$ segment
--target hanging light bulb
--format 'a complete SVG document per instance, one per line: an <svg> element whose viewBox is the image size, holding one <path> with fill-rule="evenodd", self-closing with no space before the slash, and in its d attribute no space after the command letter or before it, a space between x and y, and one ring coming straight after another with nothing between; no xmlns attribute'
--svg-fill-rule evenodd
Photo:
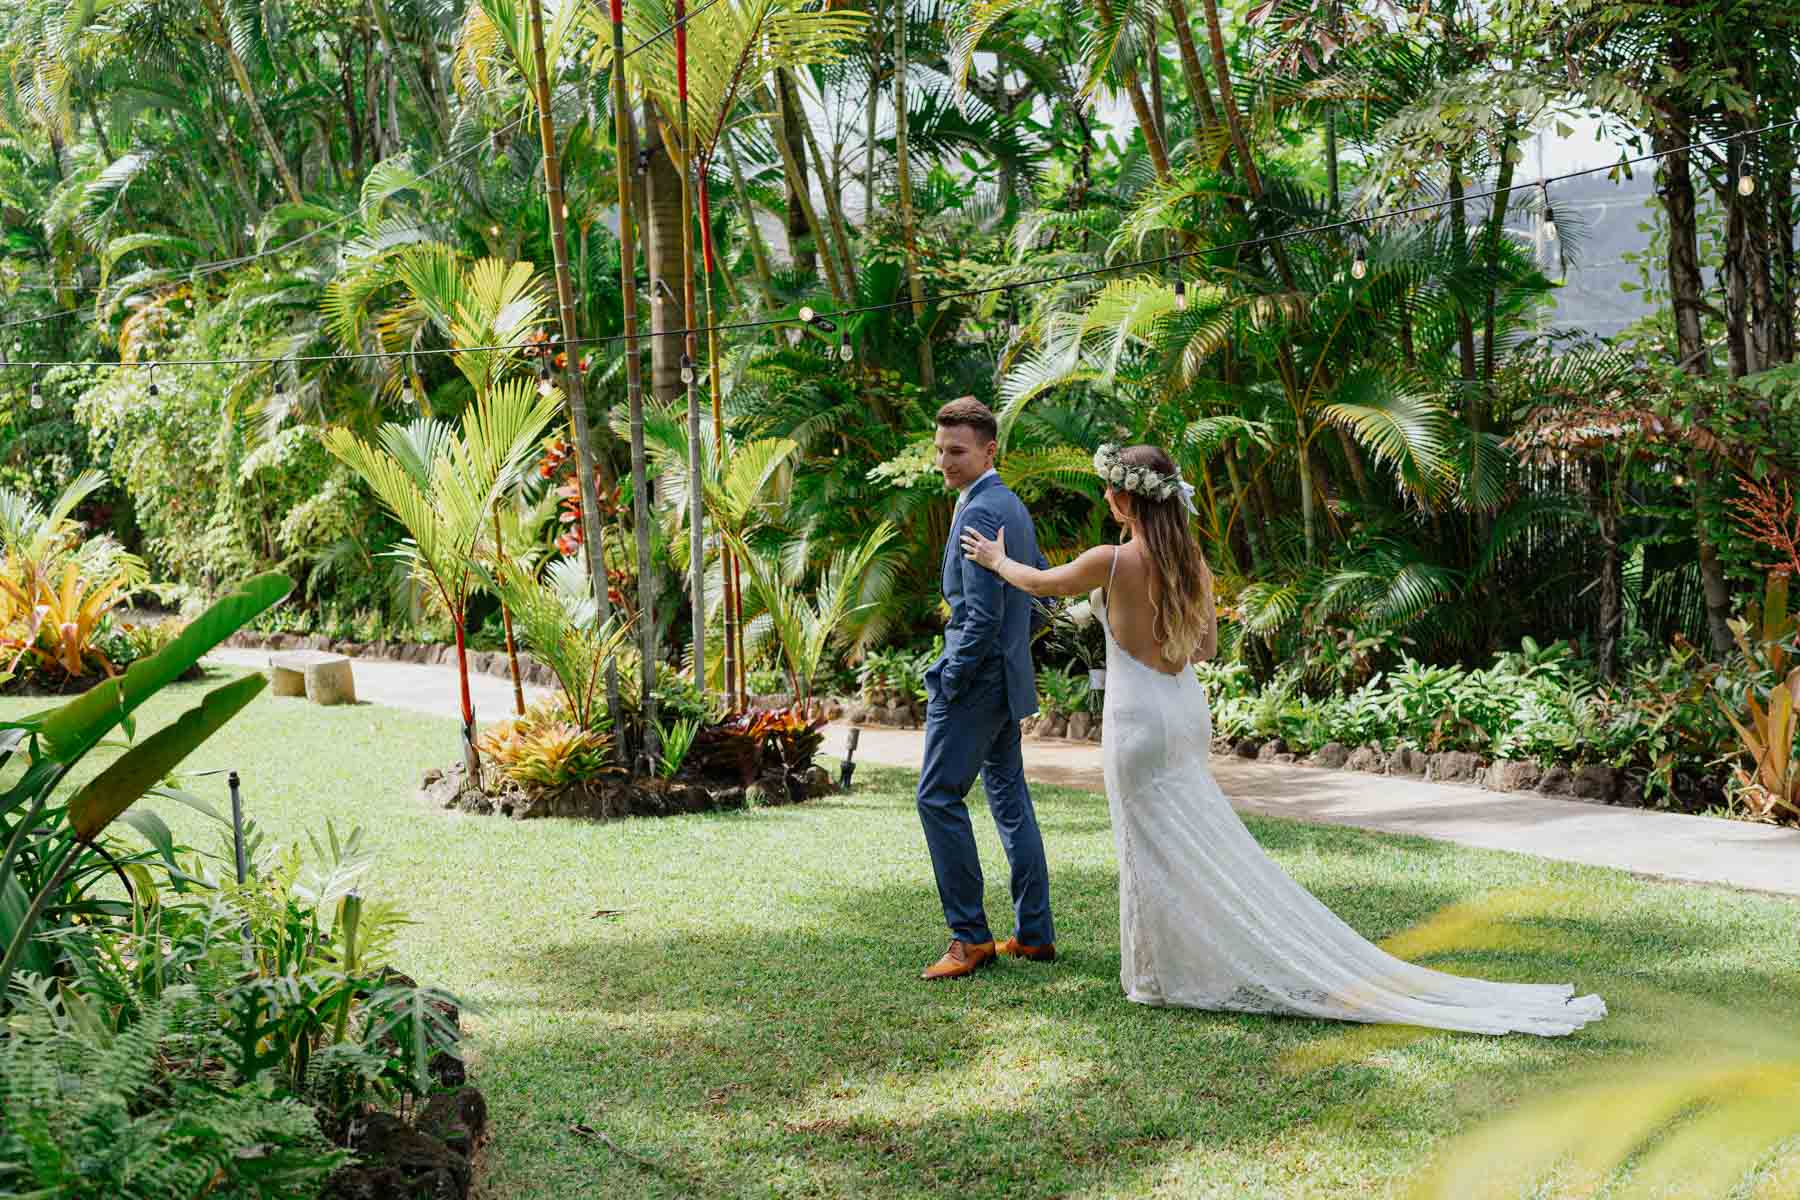
<svg viewBox="0 0 1800 1200"><path fill-rule="evenodd" d="M680 380L685 385L694 384L696 377L693 360L688 354L683 353L680 360Z"/></svg>
<svg viewBox="0 0 1800 1200"><path fill-rule="evenodd" d="M568 204L565 202L562 206L562 217L566 220L570 214L570 210Z"/></svg>
<svg viewBox="0 0 1800 1200"><path fill-rule="evenodd" d="M1543 207L1543 223L1544 233L1547 240L1554 241L1558 240L1558 233L1553 206L1549 199L1547 185L1540 184Z"/></svg>
<svg viewBox="0 0 1800 1200"><path fill-rule="evenodd" d="M1352 277L1357 280L1365 278L1367 274L1368 266L1364 248L1358 244L1350 271Z"/></svg>
<svg viewBox="0 0 1800 1200"><path fill-rule="evenodd" d="M274 380L273 389L275 397L279 399L285 395L285 384L283 379L278 374Z"/></svg>
<svg viewBox="0 0 1800 1200"><path fill-rule="evenodd" d="M489 230L491 236L498 237L500 233L500 230L497 224L492 224Z"/></svg>
<svg viewBox="0 0 1800 1200"><path fill-rule="evenodd" d="M1174 282L1174 295L1177 309L1185 311L1187 307L1186 289L1185 280L1178 275Z"/></svg>
<svg viewBox="0 0 1800 1200"><path fill-rule="evenodd" d="M839 345L837 351L838 356L842 362L848 363L854 360L854 351L848 340L847 331L840 333Z"/></svg>
<svg viewBox="0 0 1800 1200"><path fill-rule="evenodd" d="M540 395L547 396L552 392L552 373L547 363L540 367L538 374L539 382L537 389Z"/></svg>
<svg viewBox="0 0 1800 1200"><path fill-rule="evenodd" d="M159 395L159 390L155 377L156 365L154 361L149 364L149 383L147 389L147 393L150 397L154 398Z"/></svg>
<svg viewBox="0 0 1800 1200"><path fill-rule="evenodd" d="M809 325L814 324L817 318L816 310L809 306L804 306L799 309L798 316L800 321Z"/></svg>
<svg viewBox="0 0 1800 1200"><path fill-rule="evenodd" d="M45 405L39 381L34 371L33 379L30 390L30 407L35 410L41 410Z"/></svg>
<svg viewBox="0 0 1800 1200"><path fill-rule="evenodd" d="M1747 173L1738 178L1736 186L1739 195L1745 197L1751 197L1756 192L1756 181L1754 176Z"/></svg>
<svg viewBox="0 0 1800 1200"><path fill-rule="evenodd" d="M642 175L648 173L650 167L651 153L648 148L642 148L637 151L636 162L636 169L638 174Z"/></svg>

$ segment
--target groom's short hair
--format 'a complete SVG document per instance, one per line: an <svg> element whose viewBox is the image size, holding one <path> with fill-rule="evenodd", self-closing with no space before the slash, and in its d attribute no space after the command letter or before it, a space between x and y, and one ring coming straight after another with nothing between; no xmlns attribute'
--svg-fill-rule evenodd
<svg viewBox="0 0 1800 1200"><path fill-rule="evenodd" d="M997 419L989 407L972 395L967 395L953 400L943 405L936 414L936 424L940 427L964 426L973 430L986 442L996 441L998 429Z"/></svg>

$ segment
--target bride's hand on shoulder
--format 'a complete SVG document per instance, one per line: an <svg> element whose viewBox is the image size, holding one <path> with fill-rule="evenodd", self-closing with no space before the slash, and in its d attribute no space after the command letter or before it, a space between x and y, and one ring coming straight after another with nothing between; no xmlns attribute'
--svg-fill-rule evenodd
<svg viewBox="0 0 1800 1200"><path fill-rule="evenodd" d="M996 538L992 540L986 538L972 524L964 529L962 535L962 547L965 557L990 570L998 570L1000 563L1006 559L1005 530L1003 525L996 532Z"/></svg>

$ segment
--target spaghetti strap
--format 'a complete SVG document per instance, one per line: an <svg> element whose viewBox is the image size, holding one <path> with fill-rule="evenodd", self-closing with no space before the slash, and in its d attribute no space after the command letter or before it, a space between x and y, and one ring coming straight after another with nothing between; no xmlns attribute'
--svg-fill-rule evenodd
<svg viewBox="0 0 1800 1200"><path fill-rule="evenodd" d="M1116 574L1116 570L1119 554L1120 547L1115 545L1107 583L1103 591L1103 595L1109 597L1111 585Z"/></svg>

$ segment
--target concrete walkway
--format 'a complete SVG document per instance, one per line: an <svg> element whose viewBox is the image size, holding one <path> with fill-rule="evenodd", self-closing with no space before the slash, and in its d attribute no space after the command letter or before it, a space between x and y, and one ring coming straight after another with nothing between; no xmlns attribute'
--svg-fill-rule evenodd
<svg viewBox="0 0 1800 1200"><path fill-rule="evenodd" d="M1800 830L1706 817L1598 805L1530 794L1490 792L1471 786L1218 758L1212 764L1223 790L1240 812L1431 838L1468 846L1533 854L1549 859L1617 869L1651 877L1800 896ZM359 659L354 664L359 700L453 718L457 702L455 675L451 668ZM1099 746L1049 739L1027 739L1027 774L1033 781L1098 791L1104 790ZM855 758L859 764L917 769L923 751L921 731L862 729ZM512 713L511 681L475 674L471 686L477 713L486 722ZM224 665L266 667L269 651L219 649L210 658ZM826 753L843 757L850 727L836 724L827 730ZM528 699L544 690L527 688Z"/></svg>

